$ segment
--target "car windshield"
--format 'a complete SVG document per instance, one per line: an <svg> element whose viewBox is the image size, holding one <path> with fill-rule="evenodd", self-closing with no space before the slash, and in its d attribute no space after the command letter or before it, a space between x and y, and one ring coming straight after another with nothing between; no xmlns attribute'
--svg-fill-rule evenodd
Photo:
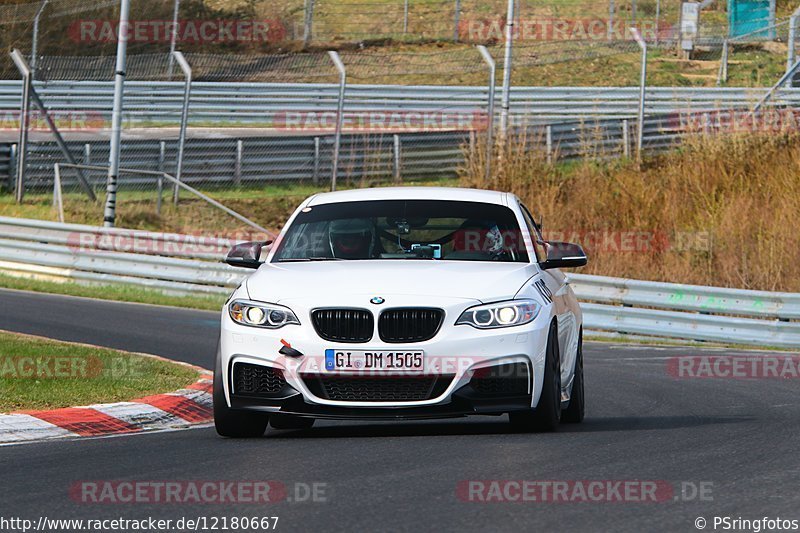
<svg viewBox="0 0 800 533"><path fill-rule="evenodd" d="M299 213L278 245L273 262L387 259L528 262L528 257L514 212L506 206L475 202L427 200L384 200L335 203L306 208Z"/></svg>

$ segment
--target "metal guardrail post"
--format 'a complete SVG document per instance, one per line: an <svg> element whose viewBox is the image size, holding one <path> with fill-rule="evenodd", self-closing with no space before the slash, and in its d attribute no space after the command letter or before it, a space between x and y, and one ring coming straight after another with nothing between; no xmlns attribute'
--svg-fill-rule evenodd
<svg viewBox="0 0 800 533"><path fill-rule="evenodd" d="M629 122L627 119L623 119L622 124L622 131L623 153L624 158L630 158L630 131Z"/></svg>
<svg viewBox="0 0 800 533"><path fill-rule="evenodd" d="M639 32L637 28L630 28L631 32L642 51L640 73L640 92L638 116L637 147L637 160L641 162L642 156L644 129L644 114L645 108L646 86L647 64L647 44Z"/></svg>
<svg viewBox="0 0 800 533"><path fill-rule="evenodd" d="M346 81L346 71L345 67L336 51L329 51L328 53L336 68L340 75L340 79L337 108L337 119L336 123L332 165L331 183L330 190L336 191L339 158L341 139L341 132L343 124L344 101L345 97Z"/></svg>
<svg viewBox="0 0 800 533"><path fill-rule="evenodd" d="M188 116L192 82L192 69L188 62L180 51L174 51L174 56L185 77L185 84L181 115L176 168L176 179L181 182L186 139L186 132L188 124ZM175 186L173 190L173 203L177 206L179 199L179 187Z"/></svg>
<svg viewBox="0 0 800 533"><path fill-rule="evenodd" d="M393 134L393 178L395 183L398 183L402 182L402 167L401 146L401 142L400 138L398 134Z"/></svg>
<svg viewBox="0 0 800 533"><path fill-rule="evenodd" d="M489 68L487 115L486 163L485 174L485 178L488 182L491 178L491 168L494 150L494 142L493 138L494 128L495 104L496 82L496 62L485 46L480 45L476 47Z"/></svg>
<svg viewBox="0 0 800 533"><path fill-rule="evenodd" d="M10 145L9 163L8 174L8 182L7 186L9 191L13 191L15 187L15 178L17 162L17 149L18 145L15 143Z"/></svg>
<svg viewBox="0 0 800 533"><path fill-rule="evenodd" d="M30 69L25 63L19 51L15 49L11 54L13 60L22 74L22 99L20 109L20 123L17 164L15 192L15 198L17 203L21 203L24 197L25 177L26 167L28 134L30 118L30 107L32 84L32 77Z"/></svg>
<svg viewBox="0 0 800 533"><path fill-rule="evenodd" d="M545 129L546 154L547 163L552 165L553 159L553 146L552 129L552 125L548 124Z"/></svg>
<svg viewBox="0 0 800 533"><path fill-rule="evenodd" d="M315 186L319 184L320 157L320 137L316 136L318 137L314 137L313 169L312 177L312 181Z"/></svg>
<svg viewBox="0 0 800 533"><path fill-rule="evenodd" d="M166 141L159 141L159 149L158 164L157 168L160 173L165 173L166 147ZM163 179L159 176L157 179L157 214L161 215L163 196Z"/></svg>
<svg viewBox="0 0 800 533"><path fill-rule="evenodd" d="M64 222L65 220L63 204L63 192L62 187L60 167L59 163L54 163L54 179L53 200L53 204L57 209L59 222Z"/></svg>
<svg viewBox="0 0 800 533"><path fill-rule="evenodd" d="M243 140L238 138L236 146L236 153L234 165L233 184L237 187L241 186L242 169L243 147Z"/></svg>
<svg viewBox="0 0 800 533"><path fill-rule="evenodd" d="M117 184L120 162L122 111L124 85L126 74L126 62L130 0L121 0L115 71L114 94L112 117L112 129L110 143L109 163L107 181L107 194L104 212L104 227L111 227L115 226Z"/></svg>

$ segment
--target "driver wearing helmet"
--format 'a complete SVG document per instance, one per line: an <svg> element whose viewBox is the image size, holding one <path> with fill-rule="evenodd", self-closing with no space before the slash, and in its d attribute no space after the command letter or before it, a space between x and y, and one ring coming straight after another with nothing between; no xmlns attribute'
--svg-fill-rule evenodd
<svg viewBox="0 0 800 533"><path fill-rule="evenodd" d="M333 257L345 259L366 259L373 258L376 246L376 229L374 224L366 219L347 219L345 220L335 220L330 223L328 231L329 245Z"/></svg>

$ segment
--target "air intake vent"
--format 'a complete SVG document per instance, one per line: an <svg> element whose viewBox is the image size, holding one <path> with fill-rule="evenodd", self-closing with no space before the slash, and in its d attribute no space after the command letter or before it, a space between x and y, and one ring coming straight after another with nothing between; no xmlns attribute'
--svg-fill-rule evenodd
<svg viewBox="0 0 800 533"><path fill-rule="evenodd" d="M302 378L313 395L325 399L339 401L366 402L398 402L421 401L435 398L443 394L453 379L454 375L388 376L336 376L316 374L304 374Z"/></svg>
<svg viewBox="0 0 800 533"><path fill-rule="evenodd" d="M233 370L233 394L239 396L272 397L279 397L283 395L287 386L282 370L259 365L243 363L235 363Z"/></svg>
<svg viewBox="0 0 800 533"><path fill-rule="evenodd" d="M372 313L363 309L320 309L312 311L312 321L317 334L322 338L329 341L339 342L365 343L372 339L374 327L374 319Z"/></svg>
<svg viewBox="0 0 800 533"><path fill-rule="evenodd" d="M434 337L442 324L444 313L442 309L428 308L398 308L384 311L379 317L379 334L382 341L389 343L408 343L425 341Z"/></svg>

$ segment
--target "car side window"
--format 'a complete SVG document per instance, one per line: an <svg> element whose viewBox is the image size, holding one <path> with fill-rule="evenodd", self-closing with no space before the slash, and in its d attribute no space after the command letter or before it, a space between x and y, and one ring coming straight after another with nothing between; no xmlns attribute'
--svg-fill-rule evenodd
<svg viewBox="0 0 800 533"><path fill-rule="evenodd" d="M520 205L526 225L531 236L533 242L532 244L536 254L537 262L541 262L546 260L546 254L541 244L538 242L542 237L534 220L530 212L524 204L520 203Z"/></svg>

